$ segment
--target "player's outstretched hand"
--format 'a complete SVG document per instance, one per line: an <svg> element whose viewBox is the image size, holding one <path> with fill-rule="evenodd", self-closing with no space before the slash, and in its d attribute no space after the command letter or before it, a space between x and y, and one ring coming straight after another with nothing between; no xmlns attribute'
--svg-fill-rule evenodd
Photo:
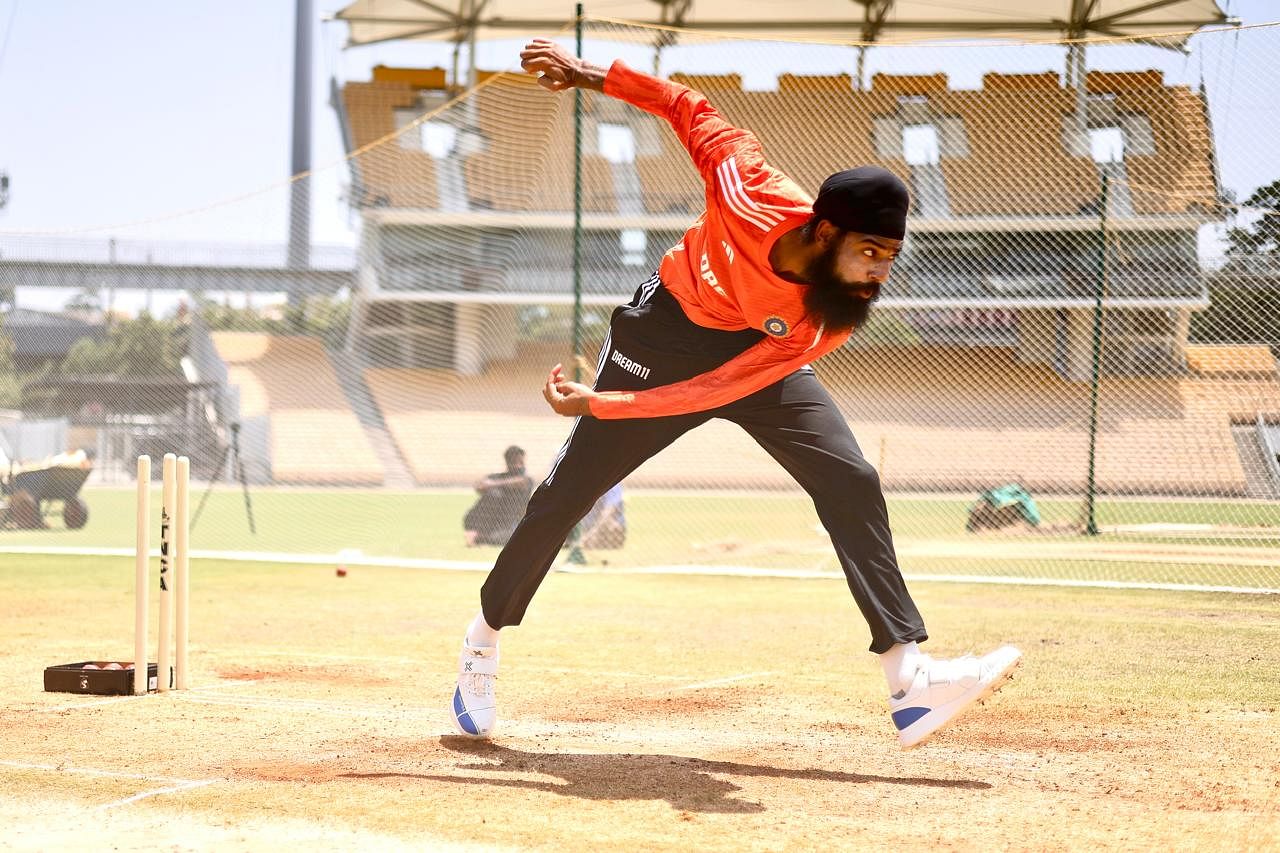
<svg viewBox="0 0 1280 853"><path fill-rule="evenodd" d="M544 397L553 410L558 414L569 417L590 415L590 400L598 394L588 386L570 380L564 375L562 363L553 367L543 388Z"/></svg>
<svg viewBox="0 0 1280 853"><path fill-rule="evenodd" d="M524 71L538 76L538 83L550 91L557 92L572 88L576 81L578 60L554 42L544 39L532 39L520 53L521 65Z"/></svg>
<svg viewBox="0 0 1280 853"><path fill-rule="evenodd" d="M554 42L541 38L531 40L520 53L521 66L525 72L535 75L540 86L554 93L577 87L602 91L606 69L578 59Z"/></svg>

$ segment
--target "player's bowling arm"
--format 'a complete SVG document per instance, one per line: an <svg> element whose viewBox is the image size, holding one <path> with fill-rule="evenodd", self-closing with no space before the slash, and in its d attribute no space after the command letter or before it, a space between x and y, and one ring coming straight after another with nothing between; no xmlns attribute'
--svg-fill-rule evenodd
<svg viewBox="0 0 1280 853"><path fill-rule="evenodd" d="M712 174L721 162L744 146L758 148L759 143L749 131L735 127L723 118L703 94L680 84L636 71L618 59L611 66L603 84L604 93L668 121L700 172L705 175Z"/></svg>
<svg viewBox="0 0 1280 853"><path fill-rule="evenodd" d="M545 39L532 39L520 53L522 69L537 76L539 84L550 91L557 92L577 87L603 91L607 69L573 56L557 44Z"/></svg>

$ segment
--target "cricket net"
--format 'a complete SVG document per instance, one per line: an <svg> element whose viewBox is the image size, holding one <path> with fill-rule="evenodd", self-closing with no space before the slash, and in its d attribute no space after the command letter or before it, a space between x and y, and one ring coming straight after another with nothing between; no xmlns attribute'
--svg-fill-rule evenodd
<svg viewBox="0 0 1280 853"><path fill-rule="evenodd" d="M830 172L874 162L903 177L914 196L906 248L867 327L815 366L882 479L904 570L915 576L973 576L1274 589L1280 587L1280 213L1280 181L1267 145L1276 128L1251 125L1246 104L1280 45L1280 28L1206 32L1190 37L1185 54L1127 41L1091 43L1079 53L1060 43L874 46L728 38L588 20L583 54L670 76L704 92L728 120L757 134L769 159L812 193ZM386 68L334 87L334 106L349 154L343 161L239 200L107 231L67 226L71 236L2 234L4 279L10 288L62 288L72 295L62 323L11 310L3 322L13 345L0 353L0 388L19 425L40 418L66 424L69 444L93 449L97 484L122 483L137 452L187 451L198 476L220 481L195 541L200 548L326 554L355 548L369 556L483 563L493 554L463 547L460 523L474 480L501 467L505 447L523 446L535 481L548 469L571 424L548 411L538 390L551 364L570 363L589 380L614 307L626 301L703 208L703 183L662 121L597 93L551 95L511 66L461 81L441 69ZM806 497L773 460L733 425L714 420L648 462L625 481L626 546L584 553L589 564L835 573L839 568ZM298 190L319 205L341 193L354 247L296 253L218 243L228 220L272 222ZM236 458L255 500L261 532L246 536ZM41 361L36 350L79 329L88 342ZM76 543L111 545L113 533L90 522ZM112 292L147 294L146 304L113 311ZM175 221L207 240L165 241ZM13 535L16 543L51 540L38 532ZM158 308L149 299L160 292L180 295Z"/></svg>

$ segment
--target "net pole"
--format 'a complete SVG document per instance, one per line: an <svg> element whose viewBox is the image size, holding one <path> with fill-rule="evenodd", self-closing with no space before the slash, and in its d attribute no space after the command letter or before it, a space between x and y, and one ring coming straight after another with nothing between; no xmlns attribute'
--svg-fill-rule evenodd
<svg viewBox="0 0 1280 853"><path fill-rule="evenodd" d="M582 353L581 326L582 304L581 270L582 216L582 97L581 88L574 87L574 214L573 237L573 284L574 296L572 326L573 374L575 381L582 381ZM570 564L585 565L587 561L580 545L581 528L580 524L575 526L570 535L570 548L566 560ZM576 6L575 33L576 56L581 61L583 53L583 4L579 2Z"/></svg>
<svg viewBox="0 0 1280 853"><path fill-rule="evenodd" d="M575 381L581 381L582 343L581 319L582 315L581 259L582 243L582 90L578 87L574 87L574 213L573 236L573 306L572 329L573 374ZM576 6L575 33L576 56L581 61L583 53L583 4L579 2Z"/></svg>
<svg viewBox="0 0 1280 853"><path fill-rule="evenodd" d="M1087 493L1086 498L1087 514L1086 533L1091 536L1099 534L1095 511L1096 491L1096 456L1097 420L1100 374L1100 361L1103 309L1103 298L1105 289L1108 191L1108 176L1104 170L1101 181L1098 261L1093 318L1091 354L1091 377Z"/></svg>

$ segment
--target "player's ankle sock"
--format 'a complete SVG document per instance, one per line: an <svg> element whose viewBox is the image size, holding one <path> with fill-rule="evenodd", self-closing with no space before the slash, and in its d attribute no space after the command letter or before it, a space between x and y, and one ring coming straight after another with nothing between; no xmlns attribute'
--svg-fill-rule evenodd
<svg viewBox="0 0 1280 853"><path fill-rule="evenodd" d="M891 695L895 695L907 689L910 685L921 662L922 655L916 642L913 641L905 644L896 644L888 651L879 655Z"/></svg>
<svg viewBox="0 0 1280 853"><path fill-rule="evenodd" d="M484 617L483 610L476 615L468 629L466 636L466 642L473 647L489 647L498 645L499 631L489 626Z"/></svg>

